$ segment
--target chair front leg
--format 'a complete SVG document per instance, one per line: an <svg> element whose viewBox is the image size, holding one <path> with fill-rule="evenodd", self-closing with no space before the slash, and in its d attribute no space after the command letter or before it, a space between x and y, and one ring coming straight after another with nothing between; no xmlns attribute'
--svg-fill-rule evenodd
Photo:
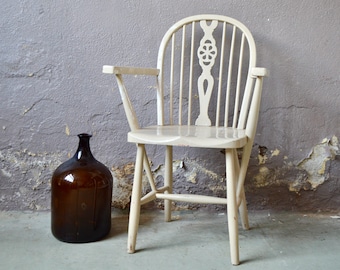
<svg viewBox="0 0 340 270"><path fill-rule="evenodd" d="M143 167L143 161L145 153L145 148L143 144L137 144L137 154L136 159L134 176L132 192L131 199L129 219L128 232L128 253L134 253L135 251L136 241L139 224L140 213L141 203L140 201L141 197L142 179Z"/></svg>
<svg viewBox="0 0 340 270"><path fill-rule="evenodd" d="M226 178L227 186L227 198L228 224L230 247L231 261L233 265L239 265L239 251L238 228L238 209L236 192L237 174L235 168L235 162L236 162L234 153L232 149L226 149L225 155L226 161L226 172L227 180Z"/></svg>

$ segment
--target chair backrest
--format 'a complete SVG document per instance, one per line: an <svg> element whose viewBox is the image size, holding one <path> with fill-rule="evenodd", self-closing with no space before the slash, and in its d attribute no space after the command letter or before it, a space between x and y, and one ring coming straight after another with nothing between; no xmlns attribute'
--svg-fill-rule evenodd
<svg viewBox="0 0 340 270"><path fill-rule="evenodd" d="M189 125L220 126L240 128L246 128L249 110L254 90L254 79L251 75L251 69L256 66L256 50L254 40L249 30L243 24L236 20L225 16L213 15L198 15L183 19L172 26L166 33L163 38L159 49L157 67L160 71L158 79L159 88L158 97L158 125L170 124L181 125Z"/></svg>

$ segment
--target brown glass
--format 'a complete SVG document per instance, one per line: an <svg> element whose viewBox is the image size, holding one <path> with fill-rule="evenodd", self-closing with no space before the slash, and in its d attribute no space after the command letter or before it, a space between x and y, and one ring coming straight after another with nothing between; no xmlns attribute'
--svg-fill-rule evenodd
<svg viewBox="0 0 340 270"><path fill-rule="evenodd" d="M104 237L110 232L111 226L111 210L112 188L112 176L108 168L94 158L91 152L89 142L91 135L87 134L79 134L79 146L74 156L56 169L52 177L51 190L51 227L53 235L58 239L65 242L78 243L91 242L99 240Z"/></svg>

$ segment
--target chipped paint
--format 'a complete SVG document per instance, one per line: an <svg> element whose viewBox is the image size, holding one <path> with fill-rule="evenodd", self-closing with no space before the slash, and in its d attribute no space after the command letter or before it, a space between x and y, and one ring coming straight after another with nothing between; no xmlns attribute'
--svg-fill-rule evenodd
<svg viewBox="0 0 340 270"><path fill-rule="evenodd" d="M61 162L61 154L43 153L35 153L25 149L21 151L12 151L12 149L8 149L0 151L0 156L1 164L3 167L0 172L2 185L1 186L1 209L14 209L46 210L50 208L48 197L50 197L50 181L51 175L56 168ZM18 181L18 176L20 176L20 181Z"/></svg>
<svg viewBox="0 0 340 270"><path fill-rule="evenodd" d="M269 158L275 157L280 155L280 150L276 148L276 149L270 151L270 155L269 157L267 153L268 151L267 147L263 146L259 146L258 151L258 164L261 165L265 165Z"/></svg>
<svg viewBox="0 0 340 270"><path fill-rule="evenodd" d="M280 151L277 149L271 151L271 155L270 157L266 154L268 149L263 146L259 146L258 162L259 166L258 171L253 177L255 186L259 188L284 184L288 186L289 191L298 193L302 190L315 190L329 178L329 168L328 163L333 160L339 153L339 144L337 136L332 136L334 137L324 139L314 147L308 157L297 163L292 161L288 161L288 156L282 156L282 163L285 165L272 168L273 167L263 166L270 161L272 162L272 158L280 158Z"/></svg>
<svg viewBox="0 0 340 270"><path fill-rule="evenodd" d="M271 157L278 156L280 154L280 150L278 149L276 149L270 152L272 152L271 156L273 156Z"/></svg>
<svg viewBox="0 0 340 270"><path fill-rule="evenodd" d="M130 200L132 189L132 182L134 171L134 163L128 163L121 167L117 167L113 166L112 168L113 182L113 186L112 205L115 207L123 209L127 208L130 202Z"/></svg>
<svg viewBox="0 0 340 270"><path fill-rule="evenodd" d="M263 156L259 154L258 157L258 164L261 165L265 164L268 159L269 158L265 155Z"/></svg>
<svg viewBox="0 0 340 270"><path fill-rule="evenodd" d="M193 170L193 171L187 174L186 175L187 181L192 182L190 183L196 184L197 182L196 177L197 179L197 172Z"/></svg>
<svg viewBox="0 0 340 270"><path fill-rule="evenodd" d="M222 177L215 172L206 168L196 161L188 160L186 163L191 165L189 166L193 168L192 171L188 174L186 174L187 176L193 174L197 175L196 171L197 172L198 171L206 175L211 179L216 180L214 181L223 179Z"/></svg>
<svg viewBox="0 0 340 270"><path fill-rule="evenodd" d="M182 193L181 188L186 190L182 192L190 193L195 193L197 189L208 190L213 193L225 194L225 188L224 177L204 167L194 160L174 160L172 164L173 166L173 172L175 177L174 182L174 189L176 189L176 175L180 175L184 178L184 182L178 179L178 183L181 183L177 191ZM134 170L134 163L129 163L119 167L112 167L113 179L113 207L125 208L129 206L132 189L132 185ZM156 179L156 184L162 185L163 184L161 180L165 172L165 167L163 163L152 169L153 178ZM142 193L145 194L150 191L150 186L146 175L143 173L142 186ZM188 205L184 203L179 205L174 204L175 209L187 209ZM163 202L156 202L158 207L162 207ZM203 179L200 181L197 179Z"/></svg>
<svg viewBox="0 0 340 270"><path fill-rule="evenodd" d="M314 146L310 154L298 164L298 168L299 167L305 170L308 174L308 178L307 180L311 185L313 189L317 188L319 185L323 184L325 180L327 180L328 175L326 169L327 162L335 159L335 157L339 151L339 142L337 137L333 135L333 137L329 139L327 138L323 139L318 145Z"/></svg>
<svg viewBox="0 0 340 270"><path fill-rule="evenodd" d="M65 129L65 133L68 137L70 134L70 130L68 125L66 124Z"/></svg>
<svg viewBox="0 0 340 270"><path fill-rule="evenodd" d="M258 149L258 164L261 165L265 164L268 159L267 152L268 151L267 147L263 146L259 146Z"/></svg>
<svg viewBox="0 0 340 270"><path fill-rule="evenodd" d="M4 209L11 204L22 209L41 210L49 209L48 200L50 189L50 177L52 172L60 163L60 155L48 153L36 153L26 149L12 152L8 150L0 151L0 160L4 166L0 170L0 174L7 186L6 190L2 189L0 201ZM255 165L249 175L246 184L254 185L258 190L285 185L289 191L298 194L303 190L315 190L323 182L328 179L329 171L328 162L332 161L339 152L338 140L334 135L331 139L324 140L315 146L307 158L297 164L290 160L277 149L272 150L262 147L262 157L266 156L267 164ZM175 192L196 193L208 195L225 196L225 177L223 173L219 174L205 167L203 161L184 159L173 161L174 185ZM134 163L130 162L120 167L112 166L113 182L113 207L124 209L129 206L134 172ZM152 174L160 186L165 168L164 163L152 169ZM181 203L175 203L173 208L179 210L192 208L197 206ZM20 185L12 179L15 171L20 171L23 181ZM151 190L145 175L144 174L142 185L144 194ZM284 166L272 167L273 159L283 162ZM162 202L156 201L155 205L162 207ZM253 172L256 167L257 173Z"/></svg>
<svg viewBox="0 0 340 270"><path fill-rule="evenodd" d="M259 169L259 173L257 175L256 174L254 178L257 187L264 187L270 184L269 180L268 182L267 179L268 175L270 174L270 170L266 167L265 166L261 166Z"/></svg>
<svg viewBox="0 0 340 270"><path fill-rule="evenodd" d="M13 176L12 175L12 174L4 169L2 169L0 170L3 175L4 176L8 178Z"/></svg>

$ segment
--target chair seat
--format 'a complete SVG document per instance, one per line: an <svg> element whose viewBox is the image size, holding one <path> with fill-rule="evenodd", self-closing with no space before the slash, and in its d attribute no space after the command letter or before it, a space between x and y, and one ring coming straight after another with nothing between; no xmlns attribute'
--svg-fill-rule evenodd
<svg viewBox="0 0 340 270"><path fill-rule="evenodd" d="M199 147L204 148L239 148L244 146L247 142L248 138L244 129L228 128L223 127L207 126L169 125L162 126L156 125L137 129L128 133L128 141L130 142L142 144L153 144L177 146Z"/></svg>

